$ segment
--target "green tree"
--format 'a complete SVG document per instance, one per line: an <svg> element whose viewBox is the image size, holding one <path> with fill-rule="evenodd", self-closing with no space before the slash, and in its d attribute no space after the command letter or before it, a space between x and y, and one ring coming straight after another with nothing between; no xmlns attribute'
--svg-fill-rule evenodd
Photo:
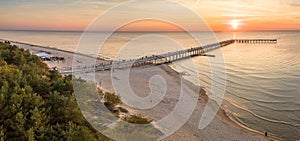
<svg viewBox="0 0 300 141"><path fill-rule="evenodd" d="M35 134L33 128L30 128L27 132L27 137L28 141L35 141Z"/></svg>
<svg viewBox="0 0 300 141"><path fill-rule="evenodd" d="M67 127L67 131L66 129L65 136L67 141L87 141L85 140L91 141L95 140L95 139L92 134L91 130L86 127L78 126L77 125L70 122L69 123Z"/></svg>
<svg viewBox="0 0 300 141"><path fill-rule="evenodd" d="M0 141L5 141L5 132L3 126L0 126Z"/></svg>

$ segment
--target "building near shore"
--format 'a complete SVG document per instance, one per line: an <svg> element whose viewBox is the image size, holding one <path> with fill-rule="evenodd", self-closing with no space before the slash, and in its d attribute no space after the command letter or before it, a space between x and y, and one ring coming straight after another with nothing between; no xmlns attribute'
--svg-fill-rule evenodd
<svg viewBox="0 0 300 141"><path fill-rule="evenodd" d="M50 61L53 56L49 53L47 52L43 52L41 51L34 54L43 60L46 61L50 60L48 61Z"/></svg>

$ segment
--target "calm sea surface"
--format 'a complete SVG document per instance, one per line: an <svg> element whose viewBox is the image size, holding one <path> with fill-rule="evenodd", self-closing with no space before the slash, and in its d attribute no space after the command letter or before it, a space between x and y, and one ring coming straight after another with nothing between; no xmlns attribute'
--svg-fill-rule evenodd
<svg viewBox="0 0 300 141"><path fill-rule="evenodd" d="M226 83L219 82L215 82L218 87L226 86L225 96L222 107L226 112L230 119L247 128L258 131L263 133L267 131L270 134L289 140L296 140L300 139L300 57L300 32L293 31L285 32L240 32L236 33L224 32L215 32L216 39L220 41L230 39L234 37L239 38L278 38L278 44L232 44L217 51L222 51L226 70L227 79ZM190 36L185 33L174 33L117 33L111 36L102 48L98 54L110 58L115 58L116 54L122 54L121 58L135 58L135 57L179 50L183 48L195 47L200 45ZM28 31L0 31L0 38L4 39L8 39L58 48L74 51L81 36L81 32L50 32ZM211 67L214 66L218 72L219 64L213 64L209 63L209 59L205 57L195 57L193 60L198 68L199 78L195 78L191 78L186 75L187 79L196 83L196 79L200 79L200 85L205 87L209 93L211 86ZM182 62L178 62L187 74L193 74L197 70L191 70L187 64ZM207 44L215 41L211 39L206 39L206 33L203 33L201 44ZM174 47L174 43L180 44L182 48ZM217 52L213 51L208 54L213 54ZM93 55L95 53L86 51ZM167 40L167 37L172 40L174 41ZM101 33L98 37L101 38ZM213 79L218 80L223 78Z"/></svg>

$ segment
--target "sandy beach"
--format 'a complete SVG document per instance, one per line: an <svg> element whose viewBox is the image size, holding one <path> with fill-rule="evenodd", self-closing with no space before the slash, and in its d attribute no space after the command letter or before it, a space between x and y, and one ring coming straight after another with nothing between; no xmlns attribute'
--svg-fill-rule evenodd
<svg viewBox="0 0 300 141"><path fill-rule="evenodd" d="M207 96L202 88L200 94L195 90L196 86L180 77L180 74L175 71L168 66L164 64L165 65L149 66L145 66L131 69L130 76L135 76L130 78L130 84L132 85L133 91L141 96L146 96L150 93L149 84L149 80L152 76L156 75L160 75L166 80L168 87L166 94L163 100L156 106L148 110L132 109L134 112L138 113L155 120L158 120L167 115L174 108L177 103L179 97L180 87L180 83L184 83L188 86L187 88L191 95L199 95L198 102L196 107L192 115L186 123L180 129L170 136L163 140L170 141L174 141L178 140L182 141L201 140L273 140L275 139L268 138L261 134L253 132L239 126L228 118L223 110L220 109L214 119L206 128L202 130L198 129L199 120L207 102ZM50 68L55 67L59 68L70 67L72 66L74 58L74 53L69 51L65 51L53 48L42 48L37 46L21 44L17 43L12 43L20 47L28 50L33 54L40 51L48 52L56 56L63 57L65 58L65 62L54 62L48 61L46 62ZM109 91L114 91L111 81L111 71L103 71L101 72L96 72L96 78L101 84L101 88L105 89ZM104 62L106 60L98 59L97 62L98 63ZM81 61L79 56L76 61L80 61L85 62L82 60ZM82 59L86 58L85 56L82 56ZM82 64L83 67L86 64Z"/></svg>

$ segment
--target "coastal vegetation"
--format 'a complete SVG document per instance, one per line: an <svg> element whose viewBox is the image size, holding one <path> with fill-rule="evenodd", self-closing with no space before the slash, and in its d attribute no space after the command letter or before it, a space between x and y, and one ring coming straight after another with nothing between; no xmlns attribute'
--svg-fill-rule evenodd
<svg viewBox="0 0 300 141"><path fill-rule="evenodd" d="M96 140L110 140L92 127L83 116L78 106L75 98L72 79L72 75L63 76L54 70L50 70L46 64L41 61L37 56L31 55L29 51L16 47L8 42L0 43L0 128L0 141L9 140L13 141L30 140L85 140L89 141ZM119 106L122 102L120 98L113 93L104 93L100 90L95 88L96 86L79 78L76 82L82 83L82 87L85 87L82 92L88 92L84 90L96 90L100 97L103 97L105 106L118 118L120 113L128 113L128 110ZM128 115L121 118L128 123L142 124L149 124L153 120L137 115ZM152 133L158 133L153 126L149 125L146 131L141 134L147 135L150 130L151 138L158 138ZM141 130L132 128L136 134L140 134ZM124 125L114 130L118 131L129 125ZM87 104L90 106L94 104Z"/></svg>
<svg viewBox="0 0 300 141"><path fill-rule="evenodd" d="M14 140L18 141L25 140L110 140L98 132L84 119L78 107L73 93L72 76L62 76L56 71L52 71L48 69L47 65L42 62L38 57L30 54L30 52L11 45L8 43L0 43L0 124L0 140Z"/></svg>
<svg viewBox="0 0 300 141"><path fill-rule="evenodd" d="M152 122L152 120L147 118L145 118L139 115L129 115L131 116L127 116L123 119L129 123L140 124L148 124Z"/></svg>

